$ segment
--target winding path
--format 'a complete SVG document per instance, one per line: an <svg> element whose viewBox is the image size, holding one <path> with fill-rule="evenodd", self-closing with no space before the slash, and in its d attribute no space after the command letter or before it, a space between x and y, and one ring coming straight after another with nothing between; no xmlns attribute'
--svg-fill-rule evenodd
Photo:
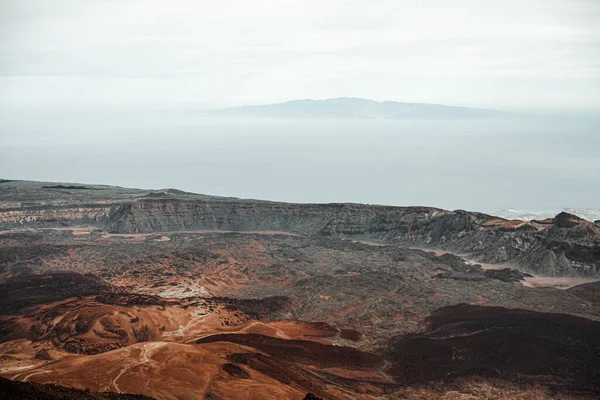
<svg viewBox="0 0 600 400"><path fill-rule="evenodd" d="M165 342L151 342L153 343L148 343L141 346L140 351L139 358L140 358L139 362L127 365L123 368L121 370L117 376L112 380L112 384L114 387L117 393L123 393L119 387L116 382L122 375L130 369L137 366L147 363L150 359L148 357L152 351L164 346L168 344Z"/></svg>
<svg viewBox="0 0 600 400"><path fill-rule="evenodd" d="M378 369L377 374L385 380L391 383L395 383L393 379L386 374L385 375L385 371L389 366L389 362L386 360L385 359L381 367Z"/></svg>

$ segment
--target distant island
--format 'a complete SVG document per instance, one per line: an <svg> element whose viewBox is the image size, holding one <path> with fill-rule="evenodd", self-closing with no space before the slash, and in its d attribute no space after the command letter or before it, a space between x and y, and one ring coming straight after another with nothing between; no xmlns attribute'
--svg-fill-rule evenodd
<svg viewBox="0 0 600 400"><path fill-rule="evenodd" d="M212 110L206 113L211 116L245 117L280 118L349 118L372 119L415 119L438 118L484 118L504 116L509 113L499 111L425 103L411 103L391 101L376 101L367 99L342 97L322 100L305 99L265 105L252 105Z"/></svg>

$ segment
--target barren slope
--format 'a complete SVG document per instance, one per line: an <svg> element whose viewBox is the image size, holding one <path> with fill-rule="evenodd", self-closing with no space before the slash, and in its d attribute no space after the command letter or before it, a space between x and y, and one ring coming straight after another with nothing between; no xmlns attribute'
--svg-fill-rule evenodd
<svg viewBox="0 0 600 400"><path fill-rule="evenodd" d="M552 287L528 287L526 271L593 280L599 264L598 225L564 213L549 221L508 221L483 214L418 207L388 207L345 204L309 205L276 203L196 195L171 189L153 192L103 186L4 181L0 183L0 303L0 375L18 381L55 384L98 392L137 393L157 398L222 399L303 399L308 392L325 399L363 399L476 398L526 398L587 399L600 395L600 353L598 342L600 311L596 281L564 290ZM488 261L485 267L451 253L468 253L472 259Z"/></svg>

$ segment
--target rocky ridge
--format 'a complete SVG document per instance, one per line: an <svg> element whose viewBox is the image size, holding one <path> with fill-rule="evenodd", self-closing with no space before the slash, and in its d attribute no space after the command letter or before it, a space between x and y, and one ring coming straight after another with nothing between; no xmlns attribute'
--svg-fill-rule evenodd
<svg viewBox="0 0 600 400"><path fill-rule="evenodd" d="M510 221L484 214L422 207L393 207L347 204L289 204L196 195L171 189L148 191L92 185L0 181L0 213L5 211L0 241L0 376L24 383L52 383L97 392L136 393L163 399L279 398L284 399L318 398L333 399L514 398L592 399L598 396L600 309L597 283L588 278L544 278L501 265L480 265L453 253L469 253L471 259L516 263L552 273L582 275L573 262L596 263L597 225L568 214L541 221ZM567 260L563 269L536 257L550 252ZM97 208L108 210L98 218L83 218L73 210ZM553 287L537 287L533 279L553 280Z"/></svg>
<svg viewBox="0 0 600 400"><path fill-rule="evenodd" d="M600 225L564 212L551 219L540 221L512 221L481 213L458 210L450 211L428 207L401 207L349 204L299 204L237 199L192 194L175 190L148 191L89 185L75 190L48 188L49 184L38 182L6 181L0 185L0 229L13 229L17 227L63 227L92 226L117 234L147 233L194 230L246 231L276 231L309 236L328 237L449 250L466 255L480 262L497 264L510 263L530 271L551 276L597 276L600 272ZM2 201L11 198L16 192L29 201L17 205ZM69 202L56 200L56 191L64 192Z"/></svg>

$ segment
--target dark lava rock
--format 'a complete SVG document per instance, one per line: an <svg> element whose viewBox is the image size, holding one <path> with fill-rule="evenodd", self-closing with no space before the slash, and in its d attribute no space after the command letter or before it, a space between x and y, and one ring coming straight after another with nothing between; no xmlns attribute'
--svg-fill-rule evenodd
<svg viewBox="0 0 600 400"><path fill-rule="evenodd" d="M578 285L566 290L570 294L574 295L580 298L591 302L596 304L600 304L600 281L598 282L592 282Z"/></svg>
<svg viewBox="0 0 600 400"><path fill-rule="evenodd" d="M289 312L294 306L293 301L289 298L282 296L273 296L260 299L241 299L222 297L213 297L205 300L210 303L220 303L229 311L239 311L243 312L251 318L262 320L263 319L276 319Z"/></svg>
<svg viewBox="0 0 600 400"><path fill-rule="evenodd" d="M105 304L125 306L147 306L152 305L163 306L167 305L167 301L157 296L132 293L106 293L95 297L96 301Z"/></svg>
<svg viewBox="0 0 600 400"><path fill-rule="evenodd" d="M482 273L487 277L505 282L516 282L524 280L527 277L532 277L532 275L522 272L518 270L507 268L502 269L492 269L486 270Z"/></svg>
<svg viewBox="0 0 600 400"><path fill-rule="evenodd" d="M227 356L227 359L236 363L246 365L250 368L274 379L284 384L301 388L317 396L326 396L326 389L322 389L332 381L323 379L313 372L297 365L293 362L283 360L276 356L270 356L265 354L255 353L234 353ZM266 399L271 397L264 397Z"/></svg>
<svg viewBox="0 0 600 400"><path fill-rule="evenodd" d="M235 364L228 363L222 365L221 368L231 376L243 379L249 379L250 375L244 370Z"/></svg>
<svg viewBox="0 0 600 400"><path fill-rule="evenodd" d="M116 289L107 284L97 277L91 274L81 274L66 272L40 275L30 275L18 276L11 278L0 284L0 314L10 315L15 314L29 307L50 303L72 297L80 297L112 292Z"/></svg>
<svg viewBox="0 0 600 400"><path fill-rule="evenodd" d="M106 343L94 343L88 342L81 338L75 338L71 339L64 344L63 349L71 353L78 354L82 354L93 355L102 353L118 349L123 347L123 344L118 342Z"/></svg>
<svg viewBox="0 0 600 400"><path fill-rule="evenodd" d="M319 397L312 393L308 393L304 398L303 400L324 400L323 398Z"/></svg>
<svg viewBox="0 0 600 400"><path fill-rule="evenodd" d="M53 357L52 357L47 349L43 349L36 353L35 358L41 360L47 360L45 361L53 360Z"/></svg>
<svg viewBox="0 0 600 400"><path fill-rule="evenodd" d="M141 395L125 394L119 394L112 392L93 392L64 387L51 384L39 384L27 382L19 382L0 377L0 400L62 400L97 400L101 399L114 400L152 400L151 397Z"/></svg>
<svg viewBox="0 0 600 400"><path fill-rule="evenodd" d="M396 382L403 384L421 383L454 376L489 376L510 379L516 378L536 380L542 375L551 377L557 388L600 394L600 322L564 314L544 313L515 309L460 304L439 309L428 318L429 327L426 332L399 337L392 344L386 358L392 361L387 373L395 378Z"/></svg>
<svg viewBox="0 0 600 400"><path fill-rule="evenodd" d="M597 269L592 266L600 261L600 242L596 242L598 243L587 245L572 243L559 245L556 247L564 250L564 254L567 258L576 262L585 264L589 265L590 270L586 271L585 269L579 272L587 273L591 272Z"/></svg>
<svg viewBox="0 0 600 400"><path fill-rule="evenodd" d="M350 340L354 342L360 341L362 338L362 333L352 329L342 329L340 332L340 337L344 339Z"/></svg>
<svg viewBox="0 0 600 400"><path fill-rule="evenodd" d="M587 221L575 215L564 212L560 212L553 220L553 225L560 228L571 228L576 226Z"/></svg>
<svg viewBox="0 0 600 400"><path fill-rule="evenodd" d="M288 340L270 337L258 334L216 334L196 340L196 343L231 342L255 348L283 360L318 366L325 368L336 367L378 368L383 361L378 355L362 351L352 347L328 345L306 340Z"/></svg>
<svg viewBox="0 0 600 400"><path fill-rule="evenodd" d="M489 280L489 278L483 275L479 274L473 274L456 272L448 271L435 275L434 278L439 279L451 279L451 280L472 282Z"/></svg>

